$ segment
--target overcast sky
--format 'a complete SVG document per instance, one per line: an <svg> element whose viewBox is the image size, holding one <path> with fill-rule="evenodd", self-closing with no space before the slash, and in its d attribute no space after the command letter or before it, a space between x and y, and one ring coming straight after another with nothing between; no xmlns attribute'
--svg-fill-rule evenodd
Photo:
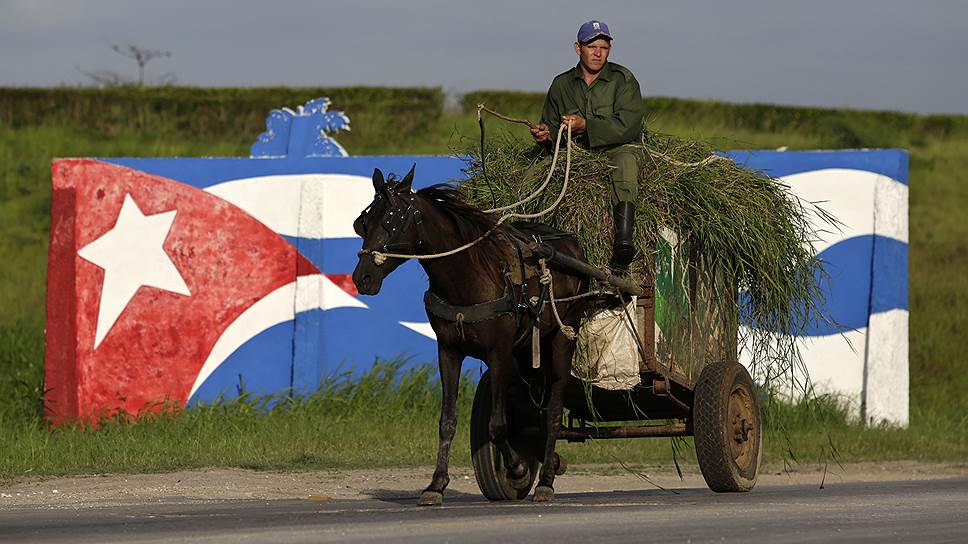
<svg viewBox="0 0 968 544"><path fill-rule="evenodd" d="M593 17L607 22L615 38L611 59L632 69L647 95L691 97L740 102L763 102L935 113L968 113L968 2L923 0L681 1L654 2L611 0L566 1L492 0L357 0L349 2L210 0L0 0L0 86L46 86L86 82L79 70L113 70L135 78L137 65L111 51L109 45L130 43L172 51L172 57L153 60L148 66L148 77L174 72L180 84L206 86L343 86L347 85L438 86L452 93L484 88L544 91L552 78L578 61L571 47L579 24Z"/></svg>

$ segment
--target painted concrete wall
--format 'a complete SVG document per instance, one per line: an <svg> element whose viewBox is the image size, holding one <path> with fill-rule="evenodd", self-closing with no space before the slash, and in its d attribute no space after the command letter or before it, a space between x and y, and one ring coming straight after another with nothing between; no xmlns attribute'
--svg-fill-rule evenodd
<svg viewBox="0 0 968 544"><path fill-rule="evenodd" d="M401 176L416 162L415 188L462 177L463 162L453 157L384 157L187 159L67 159L54 161L48 297L46 376L48 418L54 421L122 410L134 413L157 401L183 405L234 396L243 390L253 393L308 392L327 374L347 370L364 371L378 358L408 357L408 366L435 362L435 343L421 303L427 280L418 264L409 261L388 278L379 297L359 297L349 277L361 243L350 224L372 198L370 176L375 166ZM831 313L847 332L822 327L804 334L804 356L813 379L823 388L845 394L871 419L907 424L907 154L896 150L827 152L748 152L731 154L739 162L783 178L798 195L820 201L845 223L843 231L826 234L818 247L831 275L828 296Z"/></svg>
<svg viewBox="0 0 968 544"><path fill-rule="evenodd" d="M819 391L841 393L852 403L852 411L872 422L886 421L906 427L909 415L908 330L908 154L901 150L859 150L851 151L766 152L760 151L731 153L736 162L780 178L800 198L818 204L842 223L838 230L827 229L815 244L830 281L823 282L827 311L837 325L818 324L803 332L802 353L811 379Z"/></svg>

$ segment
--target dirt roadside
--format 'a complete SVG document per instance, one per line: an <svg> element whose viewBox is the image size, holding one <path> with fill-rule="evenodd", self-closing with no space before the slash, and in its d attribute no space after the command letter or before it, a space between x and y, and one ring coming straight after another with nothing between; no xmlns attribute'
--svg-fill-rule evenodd
<svg viewBox="0 0 968 544"><path fill-rule="evenodd" d="M52 508L82 508L151 503L233 500L262 500L299 499L321 501L340 499L396 499L415 498L430 479L432 467L411 468L336 470L302 472L269 472L238 469L208 469L155 474L120 474L41 478L21 478L0 482L0 509L29 507ZM902 462L852 463L841 467L834 465L826 467L802 466L787 471L780 466L762 468L758 486L792 485L833 486L841 482L917 480L948 478L968 475L968 464ZM600 492L649 488L653 486L641 477L615 465L581 465L568 468L568 473L556 480L556 492L561 493ZM672 466L633 467L653 482L668 489L706 487L696 466L684 466L681 481ZM480 495L471 467L457 467L451 470L451 482L448 493Z"/></svg>

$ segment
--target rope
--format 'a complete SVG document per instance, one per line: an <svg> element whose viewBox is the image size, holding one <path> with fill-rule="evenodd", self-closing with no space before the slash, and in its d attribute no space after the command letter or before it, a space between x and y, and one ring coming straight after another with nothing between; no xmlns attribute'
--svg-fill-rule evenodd
<svg viewBox="0 0 968 544"><path fill-rule="evenodd" d="M566 148L566 164L564 173L564 177L561 190L556 200L544 210L530 214L525 214L513 213L508 215L516 218L525 219L532 219L540 217L556 209L563 199L566 193L570 175L571 165L571 152L572 148L571 127L570 123L567 124L568 132L568 136ZM565 124L560 124L555 146L555 160L557 157L558 147ZM555 168L554 161L549 172L548 180L550 180L551 175ZM543 188L531 195L526 201L536 196Z"/></svg>
<svg viewBox="0 0 968 544"><path fill-rule="evenodd" d="M572 296L556 299L558 303L559 302L566 302L600 295L608 293L610 291L600 290L595 291L588 291L588 292Z"/></svg>
<svg viewBox="0 0 968 544"><path fill-rule="evenodd" d="M731 159L713 154L706 158L696 162L690 163L681 162L658 151L654 150L647 146L643 135L641 139L643 149L653 158L660 158L670 164L680 167L692 168L705 166L713 162L720 161L731 161Z"/></svg>
<svg viewBox="0 0 968 544"><path fill-rule="evenodd" d="M496 117L509 122L527 125L531 129L538 127L527 119L514 118L503 115L486 107L483 103L479 103L477 106L479 121L481 118L481 111L484 111Z"/></svg>
<svg viewBox="0 0 968 544"><path fill-rule="evenodd" d="M486 152L485 125L484 120L479 111L478 114L478 122L480 130L480 147L481 169L484 180L490 193L492 204L492 206L496 206L495 192L490 182L486 169Z"/></svg>
<svg viewBox="0 0 968 544"><path fill-rule="evenodd" d="M516 208L538 197L545 189L549 183L555 170L558 158L560 147L560 140L565 124L561 124L559 128L556 138L551 166L545 180L539 188L535 190L532 194L522 200L506 206L494 208L485 211L485 213L492 213ZM569 133L568 142L567 146L569 155L571 146L570 127L568 127ZM566 177L568 173L568 169L566 167ZM483 107L482 103L479 107ZM483 164L483 156L482 158L482 166Z"/></svg>
<svg viewBox="0 0 968 544"><path fill-rule="evenodd" d="M387 258L420 259L429 259L446 257L463 251L475 245L487 237L497 229L503 223L512 216L508 215L502 217L486 232L473 241L448 251L434 254L417 255L413 254L386 253L374 250L369 250L363 249L358 252L358 257L367 254L372 254L375 265L379 266L383 264Z"/></svg>
<svg viewBox="0 0 968 544"><path fill-rule="evenodd" d="M546 260L542 258L539 262L541 269L541 276L539 280L540 283L548 286L550 301L553 315L560 330L568 339L574 341L577 336L573 328L563 323L557 310L556 300L554 294L553 277L549 268L547 267Z"/></svg>

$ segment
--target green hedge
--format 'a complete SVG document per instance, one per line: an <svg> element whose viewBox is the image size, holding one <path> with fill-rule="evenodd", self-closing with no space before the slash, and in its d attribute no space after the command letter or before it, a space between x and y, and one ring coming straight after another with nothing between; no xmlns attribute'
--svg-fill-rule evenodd
<svg viewBox="0 0 968 544"><path fill-rule="evenodd" d="M352 131L339 139L346 141L409 137L420 134L436 124L443 110L444 94L439 88L384 88L362 87L328 88L264 88L123 87L106 89L70 88L0 88L0 122L15 128L27 126L65 126L99 130L110 137L132 129L149 133L182 135L204 139L233 137L252 142L265 128L265 119L270 110L284 106L294 108L316 97L330 97L333 109L345 112L351 120Z"/></svg>
<svg viewBox="0 0 968 544"><path fill-rule="evenodd" d="M825 146L838 148L853 147L893 147L907 144L913 133L923 137L946 138L956 134L968 135L968 116L922 115L889 111L835 109L767 104L740 104L662 97L646 98L647 110L651 117L671 118L680 123L703 125L717 124L726 128L765 132L802 132L824 137Z"/></svg>
<svg viewBox="0 0 968 544"><path fill-rule="evenodd" d="M128 87L100 89L62 87L58 88L0 88L0 124L16 128L32 126L74 127L98 131L111 138L132 130L151 135L227 141L248 145L264 130L264 119L270 110L284 106L295 107L321 95L331 98L335 110L345 111L352 121L352 131L340 136L340 142L365 152L377 150L393 139L422 137L437 126L443 112L444 94L439 88L380 88L376 87L260 88ZM968 135L968 116L918 115L895 112L831 109L761 104L737 104L651 96L645 100L648 119L661 125L716 127L726 130L743 130L772 133L793 132L818 136L824 148L911 146L920 143L911 139L938 138ZM538 120L544 93L491 90L482 90L465 94L460 102L465 113L473 113L479 102L505 114Z"/></svg>
<svg viewBox="0 0 968 544"><path fill-rule="evenodd" d="M689 99L662 97L647 97L646 102L647 121L665 125L717 127L729 130L744 130L773 133L799 132L821 137L822 148L903 147L911 144L912 135L922 138L944 138L968 135L968 116L940 115L919 115L899 112L818 108L767 104L737 104ZM484 103L490 108L510 116L523 117L537 121L545 93L486 90L465 94L461 103L465 113L473 113L478 103Z"/></svg>

